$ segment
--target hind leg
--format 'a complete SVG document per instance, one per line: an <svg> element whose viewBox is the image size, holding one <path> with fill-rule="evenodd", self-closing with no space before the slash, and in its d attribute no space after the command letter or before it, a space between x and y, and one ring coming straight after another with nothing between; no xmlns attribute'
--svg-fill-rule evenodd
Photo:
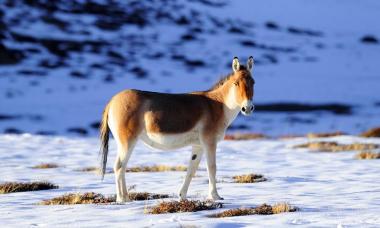
<svg viewBox="0 0 380 228"><path fill-rule="evenodd" d="M123 144L119 143L118 144L117 149L118 147L118 154L114 165L114 169L116 186L117 197L116 201L119 202L126 202L130 201L127 190L125 179L125 175L128 161L131 155L136 143L136 140L129 140L128 142Z"/></svg>

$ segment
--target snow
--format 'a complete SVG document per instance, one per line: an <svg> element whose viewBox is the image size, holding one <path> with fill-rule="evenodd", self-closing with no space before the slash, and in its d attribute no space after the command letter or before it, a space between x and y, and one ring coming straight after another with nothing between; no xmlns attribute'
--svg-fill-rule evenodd
<svg viewBox="0 0 380 228"><path fill-rule="evenodd" d="M93 25L97 19L96 15L59 12L53 14L69 24L67 30L61 30L41 21L38 15L44 14L36 8L19 7L7 8L4 12L4 21L8 24L14 15L21 14L27 9L29 20L22 20L20 25L8 25L9 30L39 38L53 37L68 40L108 41L111 45L96 53L86 50L76 53L72 52L65 60L67 66L54 69L44 69L37 64L45 58L56 62L59 58L40 45L18 42L8 37L4 42L10 47L20 48L24 47L37 48L41 53L31 54L19 65L0 67L0 108L1 114L20 115L42 115L42 121L35 121L25 118L0 122L0 129L16 128L24 132L33 133L44 131L60 135L68 134L67 129L74 127L86 128L91 137L98 133L88 126L99 120L104 106L113 95L124 89L130 88L163 92L184 92L206 90L223 75L229 74L232 57L239 56L244 63L249 55L253 55L258 63L254 68L256 104L280 102L289 102L315 104L324 103L341 103L353 106L353 113L349 115L336 115L325 112L297 113L280 112L272 113L260 112L247 119L239 116L235 125L244 124L247 131L259 132L274 136L286 134L301 134L310 132L343 131L355 134L380 124L379 119L380 109L376 103L380 102L378 94L379 80L378 60L380 56L380 44L362 44L359 39L367 34L380 37L378 10L380 6L378 1L371 0L359 1L315 1L293 0L284 2L270 1L229 1L223 7L210 7L195 1L183 3L173 15L191 15L192 10L199 13L189 25L179 26L170 22L160 21L141 28L134 25L123 25L120 31L104 31ZM296 49L291 53L244 46L240 43L246 40L269 46ZM206 67L189 67L180 60L173 60L171 55L182 55L187 59L204 61ZM303 29L320 32L322 36L311 36L288 33L287 28ZM45 77L20 76L19 70L41 70L47 73ZM125 57L121 64L114 64L106 54L110 49ZM130 70L137 66L142 67L149 75L144 79L137 78ZM80 71L89 78L83 80L69 76L72 71ZM230 26L242 28L245 33L239 34L228 32ZM196 36L196 40L184 41L179 37L188 33ZM268 29L264 24L270 21L278 24L278 30ZM106 83L102 80L108 75L113 76L114 82ZM215 26L210 18L218 20L224 27ZM163 52L163 57L155 59L149 56ZM269 63L268 55L277 59L278 63ZM102 65L104 70L90 67L94 63ZM202 29L200 33L190 32L194 27ZM291 121L296 118L313 121Z"/></svg>
<svg viewBox="0 0 380 228"><path fill-rule="evenodd" d="M338 115L323 111L311 112L256 112L250 117L239 115L229 131L244 131L262 133L272 136L292 134L297 135L313 132L343 131L354 135L380 124L379 70L380 44L365 44L359 41L365 34L380 38L380 2L376 0L295 0L281 1L269 0L217 1L227 3L219 7L208 6L200 1L180 1L153 2L146 19L152 22L144 27L124 23L119 30L104 30L93 24L105 15L70 13L69 1L56 1L61 10L50 14L40 8L18 1L11 1L0 5L0 40L6 47L23 51L25 58L19 63L12 65L0 65L0 116L15 116L13 119L0 118L0 133L13 128L27 133L18 135L0 134L0 182L47 180L59 185L60 189L0 195L0 227L31 227L36 226L59 227L104 227L149 226L166 227L192 226L215 227L234 226L284 227L296 225L303 227L380 227L380 196L379 165L377 160L353 160L354 152L328 153L314 153L304 149L292 149L293 145L308 142L307 138L242 141L224 141L219 144L217 155L219 194L224 197L225 208L251 207L264 203L288 202L302 209L298 212L267 216L251 216L217 219L206 218L207 215L223 210L157 215L144 214L145 209L161 200L108 205L36 206L39 201L67 193L92 191L104 194L115 194L113 174L106 174L103 183L96 174L74 171L78 169L98 165L98 131L90 125L99 121L105 104L117 92L130 88L153 91L178 93L208 89L222 76L230 73L232 57L237 55L244 64L250 54L254 56L256 63L253 74L256 82L254 100L256 105L283 102L314 104L336 103L351 105L353 113L349 115ZM167 172L163 173L130 173L126 174L128 186L136 185L136 191L172 194L174 200L184 178L185 172ZM190 158L190 148L166 152L153 151L138 143L130 161L129 166L161 164L185 166ZM64 41L100 41L109 43L93 52L88 48L70 52L64 57L55 54L39 43L17 41L12 32L40 39L54 38ZM204 160L190 186L189 195L190 199L205 199L207 195L207 173ZM253 172L265 175L270 181L254 184L235 184L230 180L233 175ZM179 25L168 19L156 19L152 15L158 8L164 10L174 5L176 9L170 11L175 18L185 16L190 19L189 25ZM351 136L341 136L325 139L343 143L362 142L380 143L380 139L367 139ZM41 19L42 16L53 16L68 24L62 29ZM58 168L40 170L30 168L42 162L52 162L62 165ZM184 60L172 58L177 55L186 59L203 61L206 66L190 67ZM314 36L290 33L289 28L312 31L322 34ZM115 143L111 139L108 169L111 169L115 155ZM147 78L139 78L130 70L139 66L148 73ZM88 131L86 138L67 131L71 128L82 128ZM129 11L129 1L117 1L120 8ZM289 52L271 50L263 46L295 49ZM46 76L22 74L24 70L41 72ZM56 68L42 67L41 62L58 63ZM87 78L83 79L70 76L74 71L83 73ZM230 27L242 28L243 34L229 32ZM119 60L107 55L110 50L122 56ZM194 35L195 39L185 41L180 37L186 34ZM254 41L258 46L242 46L243 41ZM276 23L278 29L266 28L266 22ZM107 76L112 76L113 82L104 82ZM41 132L52 136L36 136ZM151 57L161 52L161 57ZM203 30L195 33L194 28Z"/></svg>
<svg viewBox="0 0 380 228"><path fill-rule="evenodd" d="M37 136L25 134L19 136L11 135L0 135L0 181L28 181L47 180L59 185L59 189L43 191L16 193L0 195L0 225L10 227L42 226L53 227L71 226L82 227L124 227L128 226L141 227L145 226L174 227L193 225L204 227L239 226L283 227L296 225L319 227L333 226L342 227L375 227L380 225L380 218L378 214L380 210L379 166L377 160L353 160L354 152L325 153L311 152L306 149L293 149L292 146L310 141L305 138L280 140L224 141L219 143L217 151L217 175L219 192L224 198L225 208L212 211L155 215L144 214L145 210L162 200L132 202L119 205L79 205L45 206L35 205L40 201L67 193L92 191L108 195L115 193L114 174L106 174L104 182L100 182L100 177L94 173L86 173L75 171L76 169L98 165L97 155L99 143L97 138L76 138L60 136ZM128 186L135 186L135 191L144 191L170 194L174 200L185 175L185 172L163 172L161 173L127 173L126 178ZM186 165L190 155L190 148L166 152L154 151L139 143L133 153L128 166L160 164L173 165ZM231 208L256 206L263 203L273 204L277 202L288 202L302 210L298 212L266 216L258 215L216 219L205 217L216 212ZM189 188L189 198L204 200L207 195L207 174L204 159ZM255 172L266 176L270 181L251 184L240 184L232 183L231 176ZM359 142L380 144L380 139L366 139L350 136L340 136L321 140L348 143ZM31 169L32 166L42 162L54 162L62 166L54 169ZM115 142L110 140L109 170L115 158Z"/></svg>

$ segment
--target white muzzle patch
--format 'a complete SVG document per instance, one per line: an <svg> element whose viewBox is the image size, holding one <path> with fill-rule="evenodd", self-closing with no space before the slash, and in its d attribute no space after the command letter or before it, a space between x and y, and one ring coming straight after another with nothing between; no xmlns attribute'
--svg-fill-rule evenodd
<svg viewBox="0 0 380 228"><path fill-rule="evenodd" d="M255 106L253 104L252 100L248 100L244 102L241 108L241 112L242 114L247 116L251 114L252 114L253 110L254 112Z"/></svg>

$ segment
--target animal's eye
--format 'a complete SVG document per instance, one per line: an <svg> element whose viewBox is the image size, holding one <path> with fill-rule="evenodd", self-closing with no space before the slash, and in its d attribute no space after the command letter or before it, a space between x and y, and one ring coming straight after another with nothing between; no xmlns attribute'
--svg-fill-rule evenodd
<svg viewBox="0 0 380 228"><path fill-rule="evenodd" d="M237 86L240 84L238 82L234 82L234 85Z"/></svg>

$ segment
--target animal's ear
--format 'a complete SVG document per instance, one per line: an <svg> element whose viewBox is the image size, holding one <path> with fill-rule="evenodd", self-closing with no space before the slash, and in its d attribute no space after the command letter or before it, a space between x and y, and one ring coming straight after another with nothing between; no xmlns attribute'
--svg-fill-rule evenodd
<svg viewBox="0 0 380 228"><path fill-rule="evenodd" d="M232 64L232 68L234 72L238 71L240 68L240 64L238 58L239 57L234 57L233 60Z"/></svg>
<svg viewBox="0 0 380 228"><path fill-rule="evenodd" d="M252 56L251 55L248 59L247 64L247 68L249 71L253 71L252 70L254 64L254 61Z"/></svg>

